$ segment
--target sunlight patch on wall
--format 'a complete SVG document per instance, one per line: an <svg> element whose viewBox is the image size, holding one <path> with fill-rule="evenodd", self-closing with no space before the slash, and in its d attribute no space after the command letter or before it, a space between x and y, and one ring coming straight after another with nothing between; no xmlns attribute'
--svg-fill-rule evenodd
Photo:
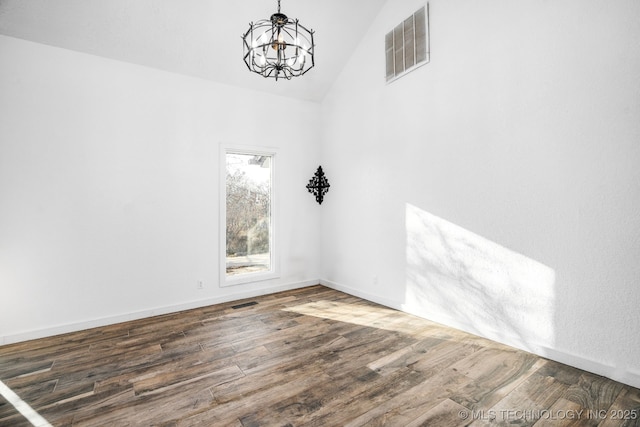
<svg viewBox="0 0 640 427"><path fill-rule="evenodd" d="M551 268L407 203L406 208L406 286L403 310L451 326L523 349L537 350L541 347L552 347L554 340L554 325L555 271Z"/></svg>

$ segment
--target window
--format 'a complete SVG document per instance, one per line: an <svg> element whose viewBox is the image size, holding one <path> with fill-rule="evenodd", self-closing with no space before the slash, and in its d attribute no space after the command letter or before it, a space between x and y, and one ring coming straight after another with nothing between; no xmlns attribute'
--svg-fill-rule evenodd
<svg viewBox="0 0 640 427"><path fill-rule="evenodd" d="M224 246L222 272L222 286L244 283L277 277L274 248L274 225L273 170L275 153L225 148L223 151L224 167L223 189L224 201L221 211L221 234Z"/></svg>

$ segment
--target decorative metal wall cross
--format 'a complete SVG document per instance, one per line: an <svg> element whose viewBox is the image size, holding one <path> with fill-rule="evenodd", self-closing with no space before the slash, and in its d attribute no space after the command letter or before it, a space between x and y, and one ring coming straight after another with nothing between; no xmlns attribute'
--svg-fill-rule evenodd
<svg viewBox="0 0 640 427"><path fill-rule="evenodd" d="M309 182L306 187L310 193L314 194L317 202L320 204L322 203L324 196L329 190L330 185L328 181L325 177L324 173L321 166L319 166L313 178Z"/></svg>

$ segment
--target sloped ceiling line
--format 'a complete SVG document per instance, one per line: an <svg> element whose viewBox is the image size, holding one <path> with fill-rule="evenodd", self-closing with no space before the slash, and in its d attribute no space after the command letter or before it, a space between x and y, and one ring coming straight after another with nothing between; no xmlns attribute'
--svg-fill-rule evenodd
<svg viewBox="0 0 640 427"><path fill-rule="evenodd" d="M317 57L316 67L302 78L276 82L248 72L242 60L241 34L247 30L249 22L268 18L277 8L276 0L270 7L265 0L245 0L241 2L223 2L215 0L191 0L187 2L177 2L173 0L64 0L0 0L0 34L44 44L201 78L225 84L306 100L320 102L328 91L386 0L287 0L282 2L282 12L293 18L297 18L308 27L316 31Z"/></svg>

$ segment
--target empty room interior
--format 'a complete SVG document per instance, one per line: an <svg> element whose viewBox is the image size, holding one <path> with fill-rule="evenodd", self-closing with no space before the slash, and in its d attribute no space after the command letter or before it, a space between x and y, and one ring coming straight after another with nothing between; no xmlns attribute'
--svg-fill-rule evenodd
<svg viewBox="0 0 640 427"><path fill-rule="evenodd" d="M579 0L349 0L143 1L0 0L0 426L293 426L640 425L640 2Z"/></svg>

